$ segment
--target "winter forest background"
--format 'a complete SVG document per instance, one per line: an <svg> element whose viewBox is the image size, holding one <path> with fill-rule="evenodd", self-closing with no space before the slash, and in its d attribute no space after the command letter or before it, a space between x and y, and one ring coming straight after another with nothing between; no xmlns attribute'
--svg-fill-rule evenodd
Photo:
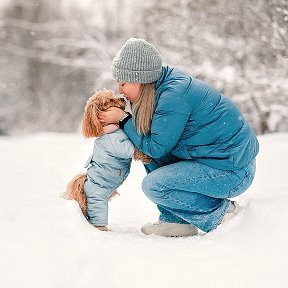
<svg viewBox="0 0 288 288"><path fill-rule="evenodd" d="M85 103L87 99L95 90L105 88L116 90L117 86L111 75L111 63L115 54L127 39L131 37L143 38L154 44L163 56L164 63L180 68L193 76L206 81L234 100L238 105L258 134L282 131L288 131L288 4L288 0L231 0L181 0L160 1L156 0L135 1L129 0L0 0L0 135L46 131L71 132L78 131Z"/></svg>

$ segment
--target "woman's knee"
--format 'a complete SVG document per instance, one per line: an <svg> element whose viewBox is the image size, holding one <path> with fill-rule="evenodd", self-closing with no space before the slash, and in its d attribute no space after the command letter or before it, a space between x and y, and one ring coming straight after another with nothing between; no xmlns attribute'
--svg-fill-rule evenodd
<svg viewBox="0 0 288 288"><path fill-rule="evenodd" d="M155 197L155 195L157 192L158 181L157 176L155 171L154 171L145 176L145 177L142 182L142 189L145 195L151 200L153 200Z"/></svg>
<svg viewBox="0 0 288 288"><path fill-rule="evenodd" d="M142 189L145 195L149 198L151 198L147 195L149 195L152 187L152 181L149 179L153 178L151 177L152 173L149 173L149 174L145 176L142 182Z"/></svg>

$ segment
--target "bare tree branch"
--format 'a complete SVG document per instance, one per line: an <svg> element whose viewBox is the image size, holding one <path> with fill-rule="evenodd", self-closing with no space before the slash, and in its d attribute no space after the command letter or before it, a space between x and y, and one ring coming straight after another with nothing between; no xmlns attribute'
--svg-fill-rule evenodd
<svg viewBox="0 0 288 288"><path fill-rule="evenodd" d="M0 21L0 27L10 27L22 29L26 29L27 30L40 32L45 31L49 31L59 29L59 27L65 27L69 28L69 26L67 22L63 20L53 21L45 23L38 23L12 18L5 18L1 20Z"/></svg>
<svg viewBox="0 0 288 288"><path fill-rule="evenodd" d="M33 50L25 48L10 44L11 45L3 46L5 47L0 47L0 51L4 51L10 53L20 56L25 57L32 58L36 61L43 63L48 63L61 66L70 67L74 68L75 69L80 69L89 71L92 70L96 71L100 68L96 68L96 64L91 64L91 61L87 61L83 58L78 58L74 59L61 57L57 57L48 55L45 55L45 53L40 53L36 52Z"/></svg>

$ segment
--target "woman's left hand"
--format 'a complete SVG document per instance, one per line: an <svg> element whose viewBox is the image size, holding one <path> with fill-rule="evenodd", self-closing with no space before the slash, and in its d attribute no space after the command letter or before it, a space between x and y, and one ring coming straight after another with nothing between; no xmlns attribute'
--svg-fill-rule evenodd
<svg viewBox="0 0 288 288"><path fill-rule="evenodd" d="M99 112L98 119L99 117L100 122L102 122L108 124L118 124L120 119L122 118L125 112L121 109L116 107L112 107L103 112Z"/></svg>

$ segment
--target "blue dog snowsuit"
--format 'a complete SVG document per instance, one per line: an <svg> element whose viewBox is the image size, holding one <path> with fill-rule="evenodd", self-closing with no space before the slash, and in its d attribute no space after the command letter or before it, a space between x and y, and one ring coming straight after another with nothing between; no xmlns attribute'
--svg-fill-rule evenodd
<svg viewBox="0 0 288 288"><path fill-rule="evenodd" d="M87 199L87 212L90 223L96 226L106 226L108 223L108 201L115 188L116 190L129 174L130 170L131 159L134 153L134 146L124 132L120 129L113 132L105 134L100 137L95 139L93 153L86 162L85 168L87 168L87 180L84 185L84 189Z"/></svg>

